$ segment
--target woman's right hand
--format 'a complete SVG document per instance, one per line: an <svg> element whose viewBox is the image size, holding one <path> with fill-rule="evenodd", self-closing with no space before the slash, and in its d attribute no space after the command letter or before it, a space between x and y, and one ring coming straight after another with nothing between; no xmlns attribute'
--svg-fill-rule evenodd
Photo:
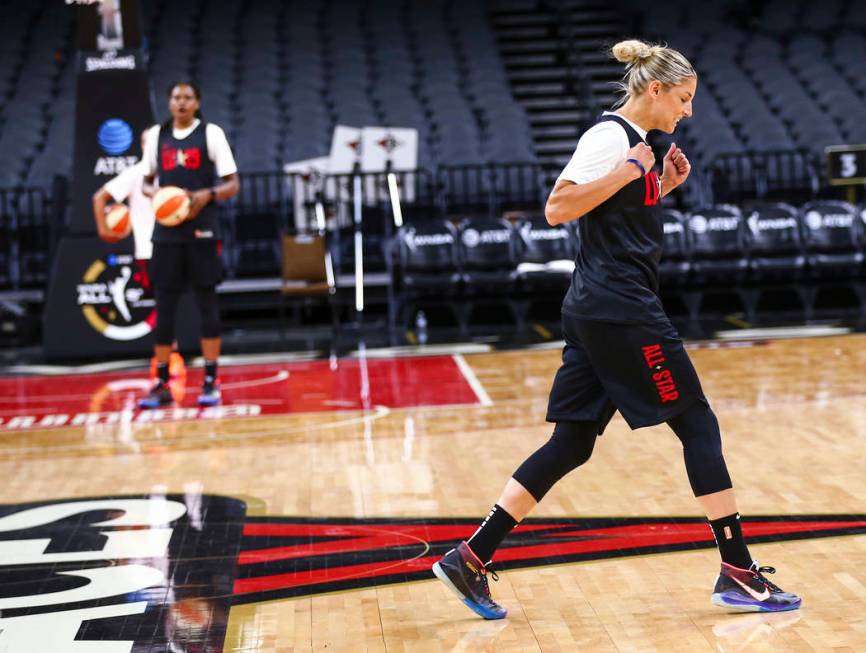
<svg viewBox="0 0 866 653"><path fill-rule="evenodd" d="M188 190L185 189L190 200L190 206L188 215L186 221L194 219L210 201L210 189Z"/></svg>
<svg viewBox="0 0 866 653"><path fill-rule="evenodd" d="M651 147L644 143L639 143L628 150L626 159L634 159L641 163L646 173L650 171L655 163L655 156ZM632 163L625 163L629 166L637 173L636 179L643 176L639 168Z"/></svg>

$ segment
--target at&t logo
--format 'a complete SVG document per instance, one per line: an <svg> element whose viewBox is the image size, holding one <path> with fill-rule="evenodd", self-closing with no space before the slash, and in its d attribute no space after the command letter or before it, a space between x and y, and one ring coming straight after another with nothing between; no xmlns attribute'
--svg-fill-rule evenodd
<svg viewBox="0 0 866 653"><path fill-rule="evenodd" d="M109 156L104 156L97 159L94 169L94 175L114 175L135 164L139 159L135 156L122 156L132 145L134 141L133 131L129 124L120 118L110 118L102 123L97 132L97 142L102 151Z"/></svg>

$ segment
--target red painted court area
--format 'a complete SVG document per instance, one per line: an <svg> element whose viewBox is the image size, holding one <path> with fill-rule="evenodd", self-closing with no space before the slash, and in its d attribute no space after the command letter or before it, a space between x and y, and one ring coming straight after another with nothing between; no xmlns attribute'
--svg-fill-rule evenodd
<svg viewBox="0 0 866 653"><path fill-rule="evenodd" d="M136 400L148 390L152 382L147 370L92 374L73 374L58 376L27 376L0 378L0 431L131 422L138 423L329 411L372 409L379 406L391 408L479 403L478 397L453 356L362 360L358 359L224 366L220 370L223 402L220 407L198 408L196 399L202 380L202 368L188 369L185 377L172 379L172 390L177 404L158 410L142 411L137 408Z"/></svg>

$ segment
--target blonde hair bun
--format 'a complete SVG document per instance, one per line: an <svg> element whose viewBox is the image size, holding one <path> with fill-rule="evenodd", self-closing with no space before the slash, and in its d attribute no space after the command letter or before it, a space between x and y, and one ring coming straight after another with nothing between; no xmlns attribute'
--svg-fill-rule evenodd
<svg viewBox="0 0 866 653"><path fill-rule="evenodd" d="M697 76L692 64L679 52L664 45L648 43L640 40L632 39L616 43L610 50L613 57L626 65L624 78L615 85L623 94L615 106L619 106L633 96L637 96L644 92L651 81L657 80L667 87L676 86L688 78Z"/></svg>
<svg viewBox="0 0 866 653"><path fill-rule="evenodd" d="M651 57L661 48L639 40L625 40L615 44L611 49L611 53L616 60L628 64L633 64Z"/></svg>

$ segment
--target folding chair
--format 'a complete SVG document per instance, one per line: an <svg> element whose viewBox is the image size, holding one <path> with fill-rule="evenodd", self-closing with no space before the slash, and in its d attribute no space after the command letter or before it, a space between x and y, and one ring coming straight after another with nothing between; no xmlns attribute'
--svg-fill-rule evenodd
<svg viewBox="0 0 866 653"><path fill-rule="evenodd" d="M308 235L284 235L282 237L282 277L280 291L280 317L281 339L285 338L286 319L285 310L286 301L297 297L306 300L315 297L325 297L331 314L333 345L337 342L339 335L339 323L336 302L336 284L332 265L324 234Z"/></svg>

